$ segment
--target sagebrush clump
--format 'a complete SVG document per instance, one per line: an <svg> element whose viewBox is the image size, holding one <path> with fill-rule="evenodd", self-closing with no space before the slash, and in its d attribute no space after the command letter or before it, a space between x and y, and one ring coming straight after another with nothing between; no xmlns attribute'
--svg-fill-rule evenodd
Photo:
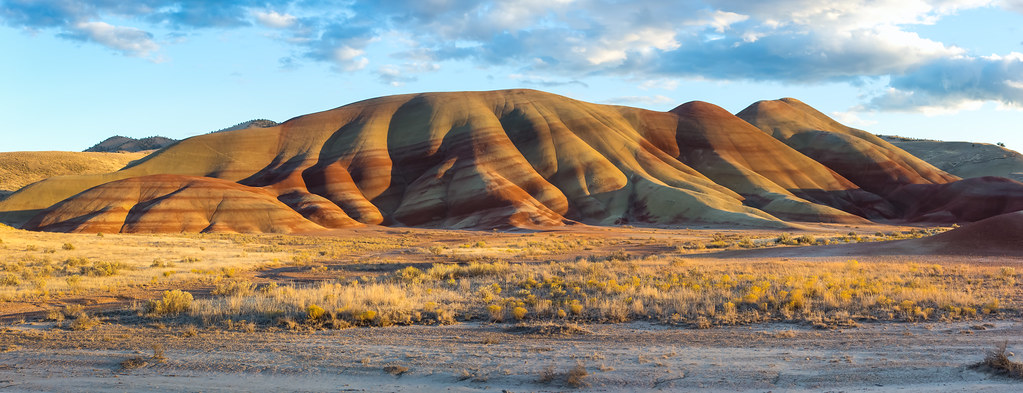
<svg viewBox="0 0 1023 393"><path fill-rule="evenodd" d="M146 303L145 313L156 316L177 315L191 310L194 299L191 293L179 290L172 290L170 291L165 291L161 300L152 300Z"/></svg>

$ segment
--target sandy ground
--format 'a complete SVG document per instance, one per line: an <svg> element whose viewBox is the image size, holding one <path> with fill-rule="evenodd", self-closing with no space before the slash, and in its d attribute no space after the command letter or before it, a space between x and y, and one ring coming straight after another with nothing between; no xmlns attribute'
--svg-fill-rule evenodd
<svg viewBox="0 0 1023 393"><path fill-rule="evenodd" d="M512 325L467 323L448 326L366 328L302 333L258 331L254 333L203 330L187 338L179 328L129 327L108 324L86 332L63 331L41 323L9 326L0 338L0 391L399 391L562 391L578 389L565 384L564 373L579 363L588 371L582 391L689 391L709 389L723 391L951 391L1014 392L1023 388L1020 383L970 368L983 359L985 352L1006 341L1010 350L1023 347L1023 321L997 321L989 323L868 324L847 330L819 330L799 325L780 324L699 329L669 327L639 322L625 324L584 326L588 333L565 335L541 335L516 332ZM136 356L149 363L139 368L125 369L120 363ZM387 366L405 366L409 370L398 377L384 371ZM162 346L166 361L152 360L154 345ZM545 369L554 366L554 381L540 381Z"/></svg>

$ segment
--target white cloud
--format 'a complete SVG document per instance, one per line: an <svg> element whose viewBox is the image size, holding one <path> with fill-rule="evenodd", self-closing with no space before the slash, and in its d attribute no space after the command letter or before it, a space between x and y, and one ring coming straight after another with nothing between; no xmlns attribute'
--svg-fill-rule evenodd
<svg viewBox="0 0 1023 393"><path fill-rule="evenodd" d="M401 86L408 82L414 81L415 77L410 77L402 74L401 70L397 66L391 65L386 65L378 68L376 71L378 78L385 83L396 87Z"/></svg>
<svg viewBox="0 0 1023 393"><path fill-rule="evenodd" d="M73 25L74 34L69 36L80 39L92 41L130 56L145 57L159 49L159 45L154 42L151 34L142 30L130 27L115 26L104 22L80 22Z"/></svg>
<svg viewBox="0 0 1023 393"><path fill-rule="evenodd" d="M707 23L715 29L718 33L722 33L729 28L733 24L745 21L749 19L749 15L743 15L731 12L717 10L712 13L710 20Z"/></svg>
<svg viewBox="0 0 1023 393"><path fill-rule="evenodd" d="M649 54L654 50L668 51L679 48L680 44L675 38L676 31L668 29L646 28L631 32L619 37L609 37L602 40L595 46L585 47L580 47L580 53L587 54L586 58L591 64L598 65L610 63L617 64L622 62L629 58L631 52L643 54Z"/></svg>
<svg viewBox="0 0 1023 393"><path fill-rule="evenodd" d="M912 111L933 114L950 113L977 108L986 101L993 101L1009 106L1020 106L1023 102L1023 54L1012 53L1004 56L971 57L961 56L933 61L912 71L892 78L889 90L873 98L864 107L871 110Z"/></svg>
<svg viewBox="0 0 1023 393"><path fill-rule="evenodd" d="M258 11L255 14L257 22L267 27L282 29L283 28L287 28L292 26L297 22L297 17L286 13L282 14L275 11L266 12Z"/></svg>
<svg viewBox="0 0 1023 393"><path fill-rule="evenodd" d="M1023 0L1002 0L995 3L1001 7L1016 12L1023 13Z"/></svg>
<svg viewBox="0 0 1023 393"><path fill-rule="evenodd" d="M380 81L389 85L397 87L418 80L417 74L436 71L440 69L440 65L432 62L409 62L400 66L392 65L385 65L378 68L375 72Z"/></svg>
<svg viewBox="0 0 1023 393"><path fill-rule="evenodd" d="M846 112L833 112L829 115L833 118L844 125L856 127L868 127L876 124L879 122L872 120L864 119L858 116L856 112L848 111Z"/></svg>
<svg viewBox="0 0 1023 393"><path fill-rule="evenodd" d="M964 102L991 101L1018 107L1021 99L1018 60L969 57L967 50L922 37L912 31L913 25L940 23L942 18L968 9L989 6L1023 12L1023 0L701 0L685 2L654 0L397 0L382 2L299 2L287 0L197 2L186 7L176 0L147 0L139 3L104 0L58 1L6 0L0 14L2 24L36 30L54 29L63 37L94 42L132 56L149 56L160 48L145 30L108 24L104 19L131 20L157 27L226 29L253 25L281 31L271 34L297 49L291 58L333 63L339 73L366 69L372 57L365 51L375 39L387 42L373 49L390 49L388 64L373 70L385 84L400 83L446 60L472 63L477 66L510 66L525 77L519 82L547 86L586 83L580 80L593 75L617 75L630 81L667 79L748 80L804 84L824 81L859 82L866 78L890 78L892 91L881 94L865 106L873 110L911 110L915 108L960 108Z"/></svg>
<svg viewBox="0 0 1023 393"><path fill-rule="evenodd" d="M333 60L340 68L346 71L356 71L365 68L369 63L369 59L363 56L365 50L357 49L347 46L342 46L333 50Z"/></svg>

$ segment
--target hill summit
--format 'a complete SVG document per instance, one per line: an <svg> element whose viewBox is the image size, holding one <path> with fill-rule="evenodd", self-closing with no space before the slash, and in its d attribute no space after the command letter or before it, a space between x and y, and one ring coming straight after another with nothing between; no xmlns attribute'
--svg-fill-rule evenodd
<svg viewBox="0 0 1023 393"><path fill-rule="evenodd" d="M123 136L115 135L83 151L86 152L136 152L160 149L176 142L177 140L160 136L154 136L138 139Z"/></svg>
<svg viewBox="0 0 1023 393"><path fill-rule="evenodd" d="M427 93L381 97L299 117L271 127L213 133L185 139L122 170L100 175L70 177L36 183L0 202L0 212L31 218L26 229L87 232L192 232L196 231L287 232L364 225L422 226L452 228L533 228L575 224L710 225L790 228L793 222L865 223L869 220L974 220L1023 208L1023 184L1008 180L978 180L960 188L959 179L868 133L843 126L798 100L762 101L735 115L707 102L689 102L667 112L594 104L533 90Z"/></svg>

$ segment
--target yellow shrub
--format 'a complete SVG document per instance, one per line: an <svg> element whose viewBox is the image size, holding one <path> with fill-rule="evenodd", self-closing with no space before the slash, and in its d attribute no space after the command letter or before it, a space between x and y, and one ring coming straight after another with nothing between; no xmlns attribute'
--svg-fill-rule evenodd
<svg viewBox="0 0 1023 393"><path fill-rule="evenodd" d="M314 304L310 304L306 310L307 315L310 320L317 320L323 317L327 313L323 308L319 306Z"/></svg>
<svg viewBox="0 0 1023 393"><path fill-rule="evenodd" d="M517 319L520 320L524 319L528 311L523 307L515 307L512 311L513 316Z"/></svg>

